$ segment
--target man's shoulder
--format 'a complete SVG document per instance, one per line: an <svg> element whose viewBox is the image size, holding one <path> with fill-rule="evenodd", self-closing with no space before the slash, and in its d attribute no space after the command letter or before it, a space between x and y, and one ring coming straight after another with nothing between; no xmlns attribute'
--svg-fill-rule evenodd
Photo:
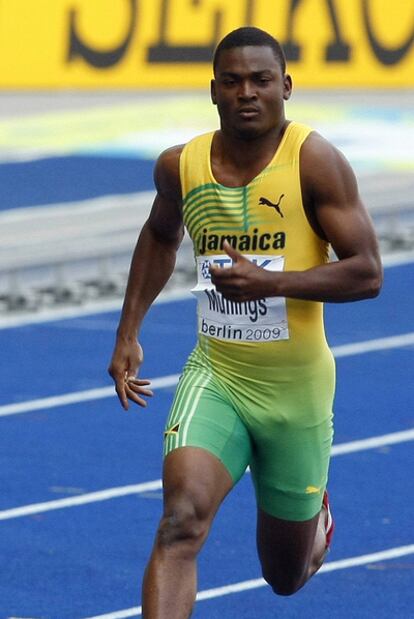
<svg viewBox="0 0 414 619"><path fill-rule="evenodd" d="M160 153L157 160L157 165L168 166L175 164L179 161L180 156L186 144L180 144L169 147Z"/></svg>
<svg viewBox="0 0 414 619"><path fill-rule="evenodd" d="M173 187L177 192L180 187L180 163L183 152L190 153L190 160L196 159L204 151L209 151L210 145L214 131L197 135L184 144L179 144L168 148L161 152L155 164L154 178L156 186L159 191L161 187Z"/></svg>
<svg viewBox="0 0 414 619"><path fill-rule="evenodd" d="M332 194L340 190L345 191L356 186L355 174L350 164L345 156L335 145L314 130L305 141L301 150L300 161L302 191L304 195L319 195L323 192Z"/></svg>
<svg viewBox="0 0 414 619"><path fill-rule="evenodd" d="M333 144L316 131L312 131L307 137L304 142L301 151L301 167L302 171L308 169L314 172L318 171L322 174L335 170L341 170L350 167L346 158L342 152Z"/></svg>
<svg viewBox="0 0 414 619"><path fill-rule="evenodd" d="M305 154L309 154L313 157L319 159L323 159L332 157L335 158L338 153L340 153L339 149L327 139L315 130L311 130L303 144L303 150Z"/></svg>
<svg viewBox="0 0 414 619"><path fill-rule="evenodd" d="M203 143L211 140L214 131L210 131L208 132L196 135L189 140L188 142L172 146L166 149L159 154L158 161L166 164L178 161L184 149L193 145Z"/></svg>
<svg viewBox="0 0 414 619"><path fill-rule="evenodd" d="M154 170L154 182L159 195L166 195L178 197L181 193L179 168L180 156L185 145L183 144L179 144L168 148L161 152L156 162Z"/></svg>

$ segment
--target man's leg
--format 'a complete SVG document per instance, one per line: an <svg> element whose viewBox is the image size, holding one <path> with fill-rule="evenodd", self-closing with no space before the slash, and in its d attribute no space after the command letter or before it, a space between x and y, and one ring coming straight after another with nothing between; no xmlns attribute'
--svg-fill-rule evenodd
<svg viewBox="0 0 414 619"><path fill-rule="evenodd" d="M233 484L230 474L220 461L206 450L194 447L184 447L173 450L165 459L163 476L164 492L164 511L157 533L151 557L145 572L143 587L143 619L186 619L190 617L197 590L196 573L196 558L208 534L211 523L218 508Z"/></svg>
<svg viewBox="0 0 414 619"><path fill-rule="evenodd" d="M327 537L325 526L327 511L323 505L321 511L316 516L309 520L301 522L283 520L272 516L259 509L258 513L257 536L258 552L262 567L263 576L275 593L282 595L290 595L298 591L321 566L326 554Z"/></svg>

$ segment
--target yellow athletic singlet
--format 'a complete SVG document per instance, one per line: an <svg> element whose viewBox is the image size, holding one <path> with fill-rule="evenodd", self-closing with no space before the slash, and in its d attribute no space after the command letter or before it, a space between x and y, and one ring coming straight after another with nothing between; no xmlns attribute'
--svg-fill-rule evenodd
<svg viewBox="0 0 414 619"><path fill-rule="evenodd" d="M179 447L194 446L208 450L223 462L235 484L249 464L259 506L268 513L287 520L307 520L319 512L326 483L332 437L332 407L335 379L333 358L325 339L322 303L274 297L241 303L228 302L212 285L209 270L210 263L226 269L232 262L222 247L225 240L258 266L267 270L304 271L328 261L328 244L316 235L308 221L303 207L300 180L300 148L311 129L292 121L287 127L274 157L261 173L246 186L231 188L219 184L213 176L210 162L213 133L200 136L189 142L182 151L180 162L184 222L193 242L197 268L197 283L193 291L198 300L198 344L187 361L166 426L164 449L165 456Z"/></svg>
<svg viewBox="0 0 414 619"><path fill-rule="evenodd" d="M323 322L323 304L315 302L276 298L239 304L228 303L212 288L209 279L208 266L210 262L226 267L232 263L222 248L225 238L243 254L264 268L302 271L326 262L328 258L328 244L315 234L308 221L302 203L299 169L299 155L301 146L311 129L292 121L287 127L281 142L273 158L263 171L246 186L235 188L225 187L216 181L211 171L210 154L214 132L197 137L186 145L181 156L180 167L181 181L184 199L184 221L193 242L197 265L198 284L194 291L199 300L199 324L200 344L214 365L226 364L228 357L252 365L252 370L269 365L278 366L279 371L290 372L295 368L312 362L326 346Z"/></svg>

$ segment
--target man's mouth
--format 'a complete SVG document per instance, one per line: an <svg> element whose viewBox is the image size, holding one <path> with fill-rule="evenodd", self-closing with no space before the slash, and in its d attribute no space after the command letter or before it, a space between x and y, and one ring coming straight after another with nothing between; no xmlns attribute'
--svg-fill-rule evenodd
<svg viewBox="0 0 414 619"><path fill-rule="evenodd" d="M255 107L243 107L238 109L238 115L244 119L250 119L255 117L259 115L259 109Z"/></svg>

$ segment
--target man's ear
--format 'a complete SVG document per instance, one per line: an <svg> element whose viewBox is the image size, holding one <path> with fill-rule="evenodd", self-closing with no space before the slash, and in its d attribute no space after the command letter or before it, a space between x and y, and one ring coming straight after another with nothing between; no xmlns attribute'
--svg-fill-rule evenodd
<svg viewBox="0 0 414 619"><path fill-rule="evenodd" d="M283 96L284 100L288 100L290 97L292 93L293 85L291 76L289 74L285 74L284 79L284 91Z"/></svg>
<svg viewBox="0 0 414 619"><path fill-rule="evenodd" d="M217 103L216 98L216 94L215 81L216 80L212 79L210 85L211 100L214 105L218 104Z"/></svg>

